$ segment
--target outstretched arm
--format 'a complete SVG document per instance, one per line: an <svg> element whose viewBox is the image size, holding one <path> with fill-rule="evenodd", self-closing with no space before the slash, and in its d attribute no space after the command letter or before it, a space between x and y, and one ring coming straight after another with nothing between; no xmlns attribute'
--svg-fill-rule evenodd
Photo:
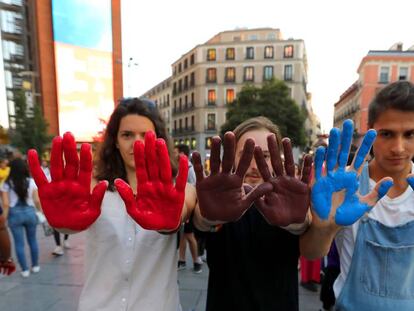
<svg viewBox="0 0 414 311"><path fill-rule="evenodd" d="M301 236L300 247L302 255L310 259L322 257L329 251L330 246L338 231L344 226L352 225L373 208L378 200L382 198L393 185L391 177L385 178L379 181L372 192L364 196L359 195L358 190L360 173L367 156L376 136L376 132L372 129L367 132L350 167L346 167L353 134L353 124L351 120L344 121L342 133L338 128L331 129L328 150L322 147L318 148L315 158L315 177L316 181L312 188L311 200L312 204L312 224L308 231ZM325 162L326 174L322 174L322 169Z"/></svg>
<svg viewBox="0 0 414 311"><path fill-rule="evenodd" d="M6 226L6 220L4 216L0 214L0 274L10 275L14 272L16 268L14 263L11 258L11 247L9 235Z"/></svg>

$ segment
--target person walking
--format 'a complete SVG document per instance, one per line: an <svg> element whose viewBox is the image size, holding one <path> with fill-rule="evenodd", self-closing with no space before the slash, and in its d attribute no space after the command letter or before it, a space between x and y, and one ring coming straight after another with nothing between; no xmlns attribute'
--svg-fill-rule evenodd
<svg viewBox="0 0 414 311"><path fill-rule="evenodd" d="M30 179L28 168L25 161L20 158L16 158L10 162L10 173L0 190L3 203L4 214L8 221L8 225L12 233L14 242L14 246L19 264L21 268L21 274L24 278L29 277L30 272L37 273L41 270L38 262L39 256L39 249L36 234L37 222L36 209L41 209L36 185L31 177ZM29 269L25 254L25 235L29 246L31 258L31 269Z"/></svg>

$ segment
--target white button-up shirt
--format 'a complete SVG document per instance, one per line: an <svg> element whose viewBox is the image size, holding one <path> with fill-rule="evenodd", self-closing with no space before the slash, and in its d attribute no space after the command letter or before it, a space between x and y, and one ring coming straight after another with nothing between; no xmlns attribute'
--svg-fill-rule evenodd
<svg viewBox="0 0 414 311"><path fill-rule="evenodd" d="M79 302L79 311L111 311L118 310L135 311L139 310L150 311L176 311L180 309L177 279L177 267L176 234L168 235L163 235L157 232L143 229L127 214L124 203L117 192L107 191L102 202L102 211L100 216L97 220L88 230L86 237L85 283Z"/></svg>

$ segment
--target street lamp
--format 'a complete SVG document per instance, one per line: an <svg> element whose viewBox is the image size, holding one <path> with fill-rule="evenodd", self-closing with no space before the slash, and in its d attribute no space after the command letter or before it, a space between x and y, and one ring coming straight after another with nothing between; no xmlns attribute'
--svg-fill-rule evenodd
<svg viewBox="0 0 414 311"><path fill-rule="evenodd" d="M128 65L127 63L128 69L128 96L131 96L131 74L132 66L138 66L138 63L134 62L133 56L128 59Z"/></svg>

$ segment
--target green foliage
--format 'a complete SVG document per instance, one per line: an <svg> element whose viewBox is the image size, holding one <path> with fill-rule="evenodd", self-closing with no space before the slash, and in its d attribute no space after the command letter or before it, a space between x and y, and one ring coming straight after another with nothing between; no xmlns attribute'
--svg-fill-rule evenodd
<svg viewBox="0 0 414 311"><path fill-rule="evenodd" d="M227 121L223 125L221 129L221 135L228 131L232 131L242 122L250 118L260 116L264 116L268 118L279 127L283 137L290 137L294 146L304 147L307 143L305 133L304 123L306 117L299 107L289 95L289 89L283 81L275 80L265 82L261 88L256 87L252 85L247 85L243 87L236 100L229 108L226 116Z"/></svg>
<svg viewBox="0 0 414 311"><path fill-rule="evenodd" d="M36 149L39 155L43 154L52 137L47 134L48 123L43 117L40 105L35 103L33 108L28 108L24 91L18 91L14 93L15 105L15 115L11 117L15 127L11 129L11 144L17 148L23 153L26 154L28 150L32 148Z"/></svg>

